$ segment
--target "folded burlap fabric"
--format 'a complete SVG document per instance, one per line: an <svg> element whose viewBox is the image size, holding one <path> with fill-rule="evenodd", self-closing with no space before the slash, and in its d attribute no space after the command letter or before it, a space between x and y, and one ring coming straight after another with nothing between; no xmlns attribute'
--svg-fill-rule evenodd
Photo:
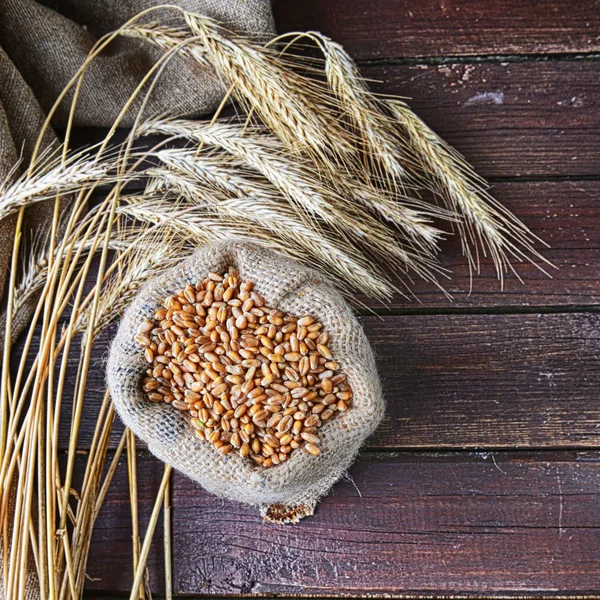
<svg viewBox="0 0 600 600"><path fill-rule="evenodd" d="M0 183L5 180L20 158L25 166L30 159L47 111L52 107L60 93L82 64L99 37L115 29L144 9L164 3L156 0L49 0L44 4L29 0L0 0ZM127 99L162 52L141 41L119 38L94 60L85 76L74 121L75 126L91 126L104 127L112 125ZM197 116L210 112L221 102L225 91L214 74L178 56L164 72L147 106L147 114L183 114ZM174 0L172 4L213 18L234 31L266 39L273 35L274 27L269 0ZM34 231L38 234L51 226L54 202L50 201L32 206L25 213L22 244L26 248ZM13 246L16 214L0 221L0 296L5 296L5 286ZM35 305L35 299L13 316L13 339L27 323ZM33 563L27 578L25 598L35 600L40 597ZM51 122L54 127L65 126L72 96L67 96ZM128 126L141 105L134 102L130 114L120 123ZM50 130L44 137L43 148L57 139L54 133ZM4 315L0 319L0 344L4 344ZM2 548L0 545L0 582L3 578ZM63 199L62 210L68 210L69 202ZM175 17L175 12L162 12L168 15ZM149 18L158 19L160 12ZM4 594L0 584L0 600Z"/></svg>

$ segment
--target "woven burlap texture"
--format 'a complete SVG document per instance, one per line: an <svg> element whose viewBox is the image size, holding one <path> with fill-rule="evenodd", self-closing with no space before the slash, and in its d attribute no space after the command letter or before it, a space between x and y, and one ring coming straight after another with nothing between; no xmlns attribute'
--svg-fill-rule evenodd
<svg viewBox="0 0 600 600"><path fill-rule="evenodd" d="M0 0L0 44L34 94L43 110L47 112L69 81L81 66L95 43L101 36L118 28L142 11L154 6L170 4L214 18L229 30L267 40L274 32L274 24L269 0L178 0L171 2L156 0L56 0L50 2L38 2L34 0ZM74 125L110 127L126 102L150 67L164 52L140 40L118 38L89 65L79 97ZM211 70L183 57L177 57L161 76L150 99L147 111L150 115L174 114L203 115L217 107L224 94L223 85ZM140 22L160 21L175 25L185 24L176 10L160 10L151 13ZM54 126L63 126L67 121L72 94L68 95L53 120ZM131 125L142 103L141 97L133 105L121 126Z"/></svg>
<svg viewBox="0 0 600 600"><path fill-rule="evenodd" d="M274 504L292 508L301 505L309 507L309 515L316 503L348 469L366 438L375 430L384 413L384 404L373 353L360 324L343 298L320 274L276 253L239 242L202 247L179 266L167 271L144 286L125 313L110 351L107 373L108 384L116 409L127 426L146 443L154 455L201 484L208 491L219 496L261 507L263 514L269 506ZM330 349L346 374L354 395L351 408L323 425L320 430L321 454L315 457L302 448L294 451L287 462L266 470L234 453L223 456L210 444L198 438L181 413L167 404L149 402L141 390L140 382L146 368L143 353L134 339L139 323L151 317L167 296L180 290L187 284L203 280L209 272L224 272L231 267L238 268L241 280L254 282L256 291L264 297L268 305L297 316L310 315L319 320L330 335Z"/></svg>

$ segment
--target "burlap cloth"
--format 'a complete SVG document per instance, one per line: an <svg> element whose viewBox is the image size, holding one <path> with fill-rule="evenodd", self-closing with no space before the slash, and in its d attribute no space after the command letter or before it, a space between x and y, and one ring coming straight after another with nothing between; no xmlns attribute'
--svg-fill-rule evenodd
<svg viewBox="0 0 600 600"><path fill-rule="evenodd" d="M147 443L152 454L197 481L212 494L259 506L264 514L271 505L279 505L279 511L292 517L277 520L284 521L311 514L317 501L346 472L364 441L375 429L383 416L384 405L373 354L362 328L341 295L316 272L274 252L236 242L202 247L179 266L167 271L144 286L125 313L111 348L107 371L108 384L115 407L125 424ZM151 317L167 296L180 290L187 284L203 280L209 272L224 272L232 266L239 270L240 279L254 282L256 291L264 297L268 305L297 316L308 314L317 318L330 336L329 346L354 392L351 408L320 427L321 454L316 457L301 449L294 451L286 462L270 469L264 469L234 453L222 456L213 445L199 439L181 413L169 405L149 402L142 391L140 382L147 366L142 352L134 339L139 323Z"/></svg>
<svg viewBox="0 0 600 600"><path fill-rule="evenodd" d="M158 0L47 0L44 4L29 0L0 0L0 182L4 181L19 158L27 165L45 116L63 89L82 64L98 37L116 28L145 8L165 3ZM118 39L92 63L85 77L74 122L76 126L111 126L126 100L162 52L138 40ZM214 74L182 58L176 58L163 73L148 105L147 112L150 116L165 113L198 116L212 111L222 99L224 92ZM261 38L270 38L275 31L269 0L176 0L169 3L215 18L231 30ZM16 214L0 221L0 298L5 296L5 286L13 245ZM28 208L25 214L22 245L31 242L32 232L42 232L50 227L53 210L53 201ZM14 316L13 338L25 327L34 310L35 300ZM53 120L54 127L64 127L70 104L68 96ZM30 571L25 598L37 599L39 595L34 573ZM136 103L121 125L129 125L140 106ZM51 130L44 138L44 148L57 138ZM4 314L0 315L0 346L4 337ZM2 596L2 551L0 545L0 600ZM63 206L66 211L69 203L65 200Z"/></svg>

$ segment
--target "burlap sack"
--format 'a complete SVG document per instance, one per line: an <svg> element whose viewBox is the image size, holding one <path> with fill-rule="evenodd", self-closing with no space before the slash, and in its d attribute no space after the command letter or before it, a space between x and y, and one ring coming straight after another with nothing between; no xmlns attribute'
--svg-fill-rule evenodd
<svg viewBox="0 0 600 600"><path fill-rule="evenodd" d="M44 122L45 117L38 104L35 97L12 62L0 47L0 183L5 180L20 158L25 164L30 159L40 130ZM0 298L2 298L13 246L16 218L15 214L0 221ZM30 206L25 213L24 238L21 243L25 247L31 242L31 232L35 231L39 234L51 223L53 211L53 201ZM13 323L14 336L24 327L31 315L32 308L28 307L14 316ZM44 138L44 148L57 139L52 131L48 131ZM0 319L0 345L3 342L5 327L3 310ZM68 206L68 200L64 199L64 208Z"/></svg>
<svg viewBox="0 0 600 600"><path fill-rule="evenodd" d="M125 314L111 348L107 372L108 385L116 408L125 424L146 443L154 455L198 482L211 493L241 502L259 506L264 515L274 505L269 514L274 521L294 521L313 512L316 502L346 472L363 442L375 429L383 416L384 406L373 354L360 325L342 296L318 273L275 253L238 242L203 247L178 267L167 271L143 287ZM323 425L320 430L321 453L317 458L301 448L292 453L289 460L271 469L264 469L234 453L223 456L210 444L198 438L180 412L168 405L148 401L139 384L147 366L142 352L134 339L139 325L144 319L153 318L154 313L168 295L205 278L209 272L223 272L233 265L240 271L240 279L254 282L256 291L264 297L268 305L294 315L310 314L318 319L330 335L329 346L354 392L351 408Z"/></svg>
<svg viewBox="0 0 600 600"><path fill-rule="evenodd" d="M170 2L155 0L57 0L42 2L31 0L0 0L0 44L33 92L43 110L48 112L65 86L80 67L98 38L116 29L143 10L153 6L170 4L214 18L230 30L266 40L274 34L274 24L269 0L177 0ZM118 38L89 65L79 97L75 122L77 126L111 126L126 101L148 70L163 52L140 40ZM193 61L178 56L162 75L151 97L148 111L151 115L180 113L196 116L208 113L219 104L224 94L221 83L210 70L201 68ZM153 12L145 21L183 23L176 11ZM71 94L53 119L56 127L64 126L68 116ZM139 99L121 125L130 125L141 104Z"/></svg>

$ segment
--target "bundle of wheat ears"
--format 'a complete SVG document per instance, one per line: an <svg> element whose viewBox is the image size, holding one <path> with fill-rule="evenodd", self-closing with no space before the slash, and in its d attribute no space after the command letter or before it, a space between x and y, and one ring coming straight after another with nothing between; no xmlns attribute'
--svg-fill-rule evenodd
<svg viewBox="0 0 600 600"><path fill-rule="evenodd" d="M100 41L59 101L71 92L74 112L85 71L97 55L119 36L141 38L165 51L126 104L120 117L126 114L135 98L149 98L154 83L176 54L210 67L227 91L221 109L207 122L144 114L144 103L124 144L111 144L119 118L102 143L81 153L69 150L70 128L63 145L52 153L38 151L22 177L5 181L0 188L0 216L18 213L6 313L1 388L0 458L2 571L4 598L21 598L29 585L39 586L40 598L79 598L82 594L93 527L124 450L128 454L134 569L131 599L148 595L146 561L154 531L164 503L165 529L166 591L170 594L169 466L165 470L143 542L138 521L135 438L126 430L113 453L108 450L115 414L107 393L100 407L85 404L93 344L102 330L121 314L142 283L185 258L200 244L239 238L284 254L323 271L344 292L358 291L384 302L398 292L410 296L411 280L420 277L443 289L438 279L448 276L436 259L445 229L460 235L465 259L476 273L481 254L492 257L501 283L514 261L544 261L532 246L536 241L529 229L488 195L484 184L458 154L425 125L402 100L376 96L368 90L351 58L338 44L316 32L287 34L265 45L227 32L210 19L172 7L173 22L153 23L153 10L146 11ZM30 244L21 228L24 207L50 198L55 204L53 227ZM95 416L96 427L89 451L77 461L86 464L74 490L74 474L80 424L84 411ZM36 297L35 312L17 350L13 348L15 312ZM70 430L69 452L59 454L59 431ZM157 135L154 146L141 150L141 136ZM425 191L438 202L423 201L418 192ZM70 368L75 356L79 366L75 378ZM227 104L235 108L226 119L222 113Z"/></svg>

